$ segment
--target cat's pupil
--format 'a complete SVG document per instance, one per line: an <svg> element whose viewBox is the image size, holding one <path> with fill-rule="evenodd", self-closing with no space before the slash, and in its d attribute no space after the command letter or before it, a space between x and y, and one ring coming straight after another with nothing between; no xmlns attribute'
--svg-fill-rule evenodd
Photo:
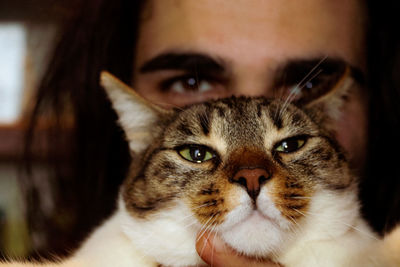
<svg viewBox="0 0 400 267"><path fill-rule="evenodd" d="M296 140L286 140L288 141L283 141L282 144L283 150L286 152L290 152L295 150L298 149L298 141Z"/></svg>
<svg viewBox="0 0 400 267"><path fill-rule="evenodd" d="M190 155L193 160L198 161L203 161L205 157L206 153L206 150L204 148L200 147L192 147L194 148L190 148Z"/></svg>
<svg viewBox="0 0 400 267"><path fill-rule="evenodd" d="M290 153L295 151L299 149L304 145L306 141L306 137L302 136L297 136L299 137L293 137L280 142L275 147L275 151L280 152L286 153Z"/></svg>

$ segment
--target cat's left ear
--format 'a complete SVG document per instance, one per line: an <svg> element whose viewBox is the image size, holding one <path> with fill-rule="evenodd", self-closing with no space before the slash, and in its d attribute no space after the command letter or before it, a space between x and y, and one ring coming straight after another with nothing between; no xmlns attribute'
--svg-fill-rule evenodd
<svg viewBox="0 0 400 267"><path fill-rule="evenodd" d="M347 100L350 94L350 90L354 84L354 81L351 68L346 66L343 72L337 80L337 82L316 97L310 96L302 99L296 104L302 107L309 115L317 120L321 123L324 123L328 121L335 120L339 119L341 115L343 107Z"/></svg>
<svg viewBox="0 0 400 267"><path fill-rule="evenodd" d="M169 111L153 104L136 93L134 89L125 84L110 73L103 71L100 75L100 83L105 90L119 118L119 123L124 131L131 150L136 153L140 153L142 151L152 142L155 137L158 122L162 120L163 117L168 115Z"/></svg>

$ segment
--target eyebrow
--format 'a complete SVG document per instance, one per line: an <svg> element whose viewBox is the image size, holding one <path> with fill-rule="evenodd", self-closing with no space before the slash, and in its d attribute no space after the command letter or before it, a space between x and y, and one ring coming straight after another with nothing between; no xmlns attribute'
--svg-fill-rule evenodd
<svg viewBox="0 0 400 267"><path fill-rule="evenodd" d="M200 53L182 53L168 52L159 55L143 63L139 69L140 73L147 73L164 70L179 70L193 72L203 72L219 74L224 73L226 70L225 64L221 60L217 60L208 55Z"/></svg>
<svg viewBox="0 0 400 267"><path fill-rule="evenodd" d="M299 58L286 60L276 71L274 81L275 86L287 83L297 83L301 81L309 74L310 79L314 74L321 69L326 73L336 74L341 71L347 66L349 66L351 71L351 75L354 80L361 85L365 85L365 79L363 71L359 68L354 66L341 58L325 57L316 57L314 58ZM218 60L206 54L195 52L182 53L180 52L165 52L150 59L142 64L138 71L142 73L148 73L165 70L180 70L190 72L208 73L215 75L219 75L227 72L227 67L223 60ZM306 77L305 82L308 81Z"/></svg>
<svg viewBox="0 0 400 267"><path fill-rule="evenodd" d="M286 83L305 83L311 78L316 75L321 71L325 74L332 75L336 75L344 72L347 65L350 69L351 73L350 74L355 81L361 85L365 85L365 79L363 71L359 68L352 65L344 60L340 58L327 57L323 58L301 59L291 59L286 62L278 68L275 74L274 85L282 85Z"/></svg>

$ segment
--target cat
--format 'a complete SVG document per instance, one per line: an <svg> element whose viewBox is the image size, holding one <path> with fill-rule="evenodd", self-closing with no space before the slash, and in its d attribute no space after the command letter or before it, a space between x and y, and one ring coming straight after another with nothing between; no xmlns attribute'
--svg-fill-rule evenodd
<svg viewBox="0 0 400 267"><path fill-rule="evenodd" d="M101 81L119 117L119 122L125 133L133 158L130 170L120 190L117 211L91 234L78 250L67 260L40 266L199 266L205 265L195 250L196 239L208 232L216 233L234 250L248 256L273 260L285 266L400 266L400 260L397 255L400 250L400 228L381 241L361 217L357 197L357 178L349 168L345 154L335 139L329 123L338 117L349 87L350 76L346 74L333 86L319 97L293 103L277 99L273 100L257 97L233 97L196 104L180 109L166 110L147 101L138 95L129 87L107 72L102 72ZM29 263L4 263L5 266L37 266Z"/></svg>

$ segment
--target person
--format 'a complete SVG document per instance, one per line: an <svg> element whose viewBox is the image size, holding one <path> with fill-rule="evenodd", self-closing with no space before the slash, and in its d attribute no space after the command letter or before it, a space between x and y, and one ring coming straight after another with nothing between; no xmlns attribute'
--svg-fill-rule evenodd
<svg viewBox="0 0 400 267"><path fill-rule="evenodd" d="M55 175L48 177L55 208L49 211L44 208L43 188L27 175L22 177L28 203L28 216L33 234L41 236L44 243L35 250L59 253L77 245L95 225L110 214L115 207L116 193L131 160L121 129L116 125L116 116L98 83L100 70L107 70L135 88L142 96L159 105L169 108L231 95L239 95L275 97L280 94L274 90L278 76L282 74L299 78L290 80L286 87L294 86L316 66L325 62L338 62L351 66L357 75L342 116L336 123L337 138L347 152L352 166L361 178L360 193L363 215L377 232L383 233L391 228L400 218L400 174L396 165L396 159L391 153L399 150L399 81L394 72L398 67L398 40L394 30L395 4L378 5L375 1L347 0L266 1L164 0L132 1L89 0L82 1L75 17L67 23L38 92L27 142L27 169L31 170L31 149L39 119L47 116L57 118L47 154ZM214 266L274 266L268 261L261 262L238 255L215 236L200 239L197 247L204 260ZM68 145L59 138L66 112L72 116L72 126L68 127ZM51 161L52 156L61 150L67 157L60 162ZM318 75L308 83L318 83Z"/></svg>

